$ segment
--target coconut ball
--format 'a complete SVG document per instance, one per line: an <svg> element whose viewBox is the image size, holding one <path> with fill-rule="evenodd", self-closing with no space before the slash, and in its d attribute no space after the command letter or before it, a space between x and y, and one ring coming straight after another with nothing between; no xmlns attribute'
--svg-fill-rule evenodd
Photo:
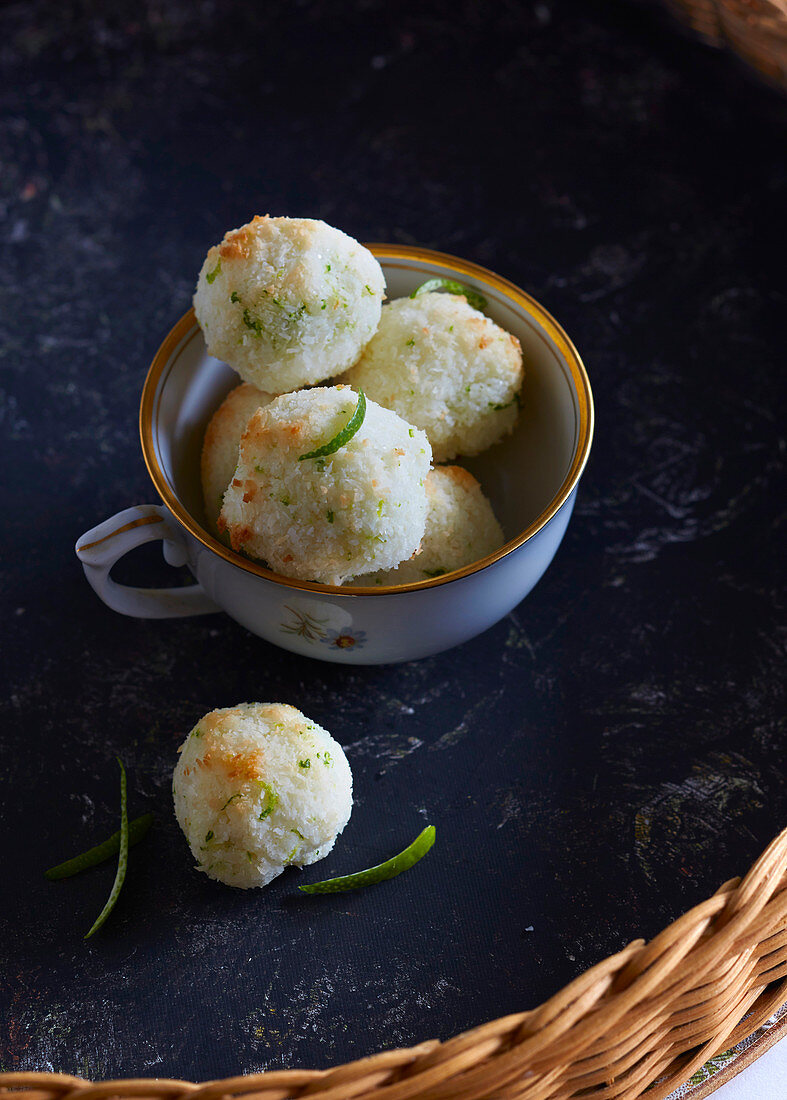
<svg viewBox="0 0 787 1100"><path fill-rule="evenodd" d="M390 568L413 555L424 534L427 506L425 483L431 460L431 449L426 434L403 421L397 414L368 400L361 428L333 453L313 458L303 457L331 442L349 423L361 398L348 386L337 386L284 394L253 414L241 439L238 466L224 497L218 528L229 533L232 548L266 562L270 568L285 576L338 585L348 577L380 568Z"/></svg>
<svg viewBox="0 0 787 1100"><path fill-rule="evenodd" d="M386 282L379 264L370 252L347 235L319 220L256 216L250 223L227 233L220 245L210 248L200 272L194 300L195 313L203 331L208 351L234 368L243 380L271 393L282 393L336 376L353 364L378 326Z"/></svg>
<svg viewBox="0 0 787 1100"><path fill-rule="evenodd" d="M211 527L215 530L224 494L237 467L240 438L251 416L257 409L271 403L274 395L268 394L249 383L243 383L230 391L209 422L204 438L201 456L201 478L206 514Z"/></svg>
<svg viewBox="0 0 787 1100"><path fill-rule="evenodd" d="M424 536L419 550L414 557L395 568L356 578L352 583L359 585L390 585L405 584L440 576L478 561L503 545L505 538L488 499L484 495L478 481L466 470L457 466L443 466L431 470L425 482L428 506Z"/></svg>
<svg viewBox="0 0 787 1100"><path fill-rule="evenodd" d="M379 328L354 367L342 379L428 433L436 462L444 462L458 455L478 455L513 428L518 412L517 396L523 380L522 355L518 340L468 304L463 296L430 291L415 298L398 299L383 307Z"/></svg>
<svg viewBox="0 0 787 1100"><path fill-rule="evenodd" d="M213 710L198 722L179 749L180 756L173 775L173 794L176 818L187 839L199 871L226 884L242 888L265 886L289 865L306 866L327 855L350 818L352 803L352 774L342 748L328 732L290 705L271 703L243 703L233 707Z"/></svg>

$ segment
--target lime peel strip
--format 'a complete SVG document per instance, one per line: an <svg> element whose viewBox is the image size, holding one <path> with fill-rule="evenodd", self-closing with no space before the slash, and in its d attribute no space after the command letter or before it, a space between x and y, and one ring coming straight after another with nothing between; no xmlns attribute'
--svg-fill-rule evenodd
<svg viewBox="0 0 787 1100"><path fill-rule="evenodd" d="M436 830L431 824L425 828L407 848L387 861L356 873L298 887L301 891L308 894L337 893L356 889L381 882L394 877L411 867L427 854L435 842Z"/></svg>
<svg viewBox="0 0 787 1100"><path fill-rule="evenodd" d="M488 303L486 298L477 291L455 280L439 277L428 280L415 289L410 295L411 300L424 293L443 290L456 295L463 295L471 307L483 312L487 307Z"/></svg>
<svg viewBox="0 0 787 1100"><path fill-rule="evenodd" d="M70 877L91 867L98 865L117 853L120 847L120 831L118 830L104 841L80 854L49 869L45 873L46 878L53 881ZM141 841L147 833L153 822L153 813L146 813L128 823L128 844L130 848Z"/></svg>
<svg viewBox="0 0 787 1100"><path fill-rule="evenodd" d="M88 939L101 928L115 906L124 882L127 870L129 829L127 811L127 781L125 769L121 760L117 758L121 773L121 816L118 864L115 879L107 901L94 923L84 938Z"/></svg>
<svg viewBox="0 0 787 1100"><path fill-rule="evenodd" d="M358 401L355 409L350 419L342 430L327 443L315 450L299 456L299 461L324 457L334 453L349 442L352 437L358 432L364 420L366 411L366 399L363 391L359 391Z"/></svg>

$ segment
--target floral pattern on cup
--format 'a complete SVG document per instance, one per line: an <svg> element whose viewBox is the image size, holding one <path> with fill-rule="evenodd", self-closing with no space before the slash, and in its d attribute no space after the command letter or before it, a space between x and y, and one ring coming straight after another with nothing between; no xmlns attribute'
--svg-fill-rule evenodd
<svg viewBox="0 0 787 1100"><path fill-rule="evenodd" d="M283 605L284 616L278 627L282 633L298 637L311 644L318 642L330 647L348 651L363 648L367 638L367 632L362 630L353 630L351 626L352 620L351 616L340 608L333 608L329 605L322 607L314 602L295 599L288 604Z"/></svg>
<svg viewBox="0 0 787 1100"><path fill-rule="evenodd" d="M325 641L327 632L324 624L328 621L325 617L321 619L306 611L285 605L284 610L289 612L290 617L289 621L279 623L280 629L284 633L298 636L309 642L320 641Z"/></svg>
<svg viewBox="0 0 787 1100"><path fill-rule="evenodd" d="M359 649L363 647L366 641L366 631L359 630L352 633L348 630L328 630L324 637L320 638L321 643L327 645L342 649Z"/></svg>

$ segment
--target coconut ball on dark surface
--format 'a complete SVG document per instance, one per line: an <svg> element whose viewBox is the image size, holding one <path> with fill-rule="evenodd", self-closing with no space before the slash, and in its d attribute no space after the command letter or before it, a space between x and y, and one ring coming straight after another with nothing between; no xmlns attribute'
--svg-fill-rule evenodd
<svg viewBox="0 0 787 1100"><path fill-rule="evenodd" d="M209 877L238 888L263 887L290 865L306 866L328 855L349 819L352 807L352 774L342 748L327 731L291 706L278 703L244 703L210 712L199 721L180 748L173 779L173 794L176 817L200 870Z"/></svg>

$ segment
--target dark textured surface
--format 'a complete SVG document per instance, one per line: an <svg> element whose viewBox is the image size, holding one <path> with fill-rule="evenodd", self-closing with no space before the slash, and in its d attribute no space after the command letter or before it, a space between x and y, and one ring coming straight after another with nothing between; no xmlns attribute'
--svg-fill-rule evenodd
<svg viewBox="0 0 787 1100"><path fill-rule="evenodd" d="M4 839L0 933L0 1066L107 1076L149 1074L201 1078L275 1066L322 1065L456 1031L535 1003L636 935L648 936L750 863L785 822L782 625L783 494L780 389L783 366L784 105L730 62L685 42L640 7L579 3L395 5L357 4L124 4L14 5L0 13L0 217L0 381L3 625L0 825ZM598 434L573 521L553 567L523 606L487 634L450 653L406 666L352 670L307 661L269 647L221 616L174 622L132 622L103 608L86 584L71 549L78 534L122 507L154 498L139 454L135 413L145 369L164 332L186 307L204 251L227 229L260 212L318 215L362 239L417 242L483 262L536 294L563 323L586 358L597 399ZM262 893L231 892L196 875L170 810L169 780L179 739L206 709L256 697L292 701L347 745L358 803L341 843L321 867L328 875L368 864L404 846L429 819L439 838L428 860L396 882L352 896L299 898L293 870ZM111 886L112 866L51 885L41 871L116 827L117 753L129 768L132 813L154 810L158 823L134 854L120 903L101 935L81 942ZM138 553L124 575L167 577L153 554Z"/></svg>

